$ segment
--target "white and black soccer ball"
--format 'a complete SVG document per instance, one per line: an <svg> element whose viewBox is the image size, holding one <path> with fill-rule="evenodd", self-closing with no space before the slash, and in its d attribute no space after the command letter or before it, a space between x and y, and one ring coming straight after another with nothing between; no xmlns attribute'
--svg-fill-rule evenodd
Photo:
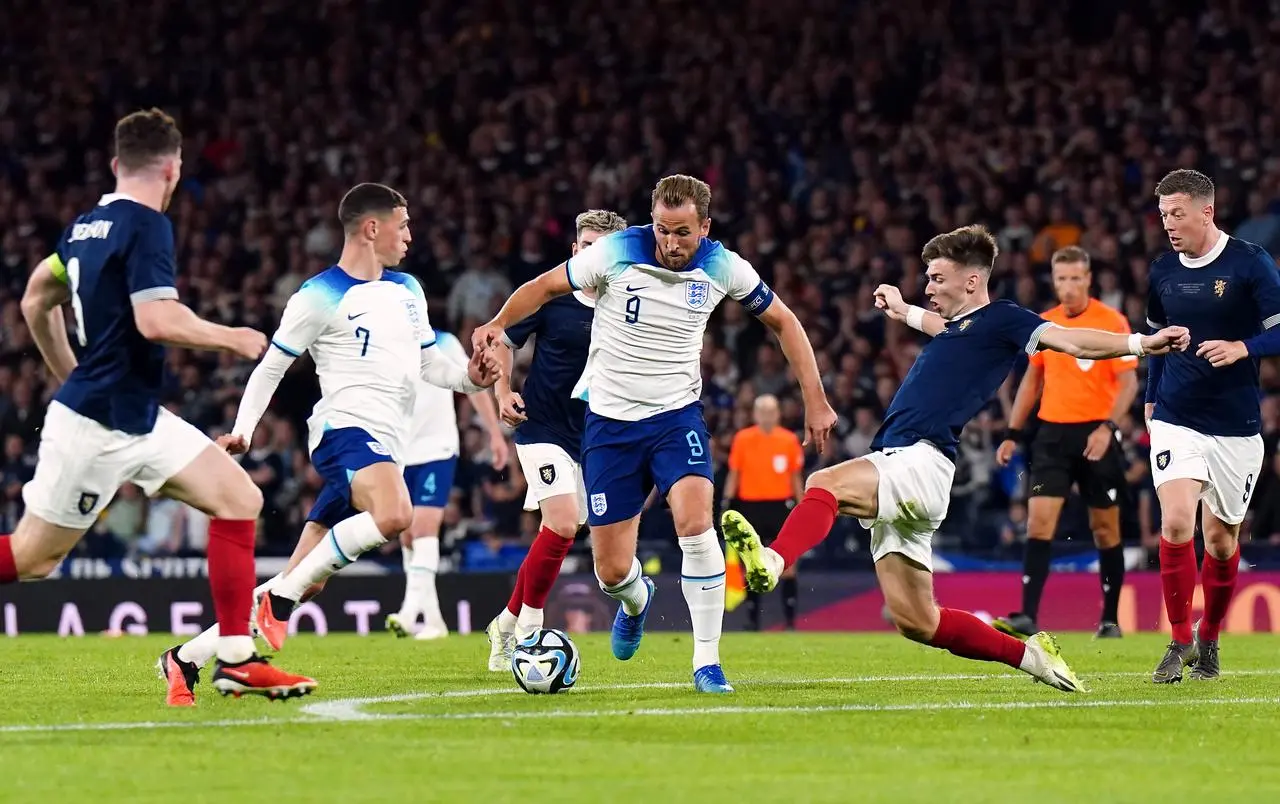
<svg viewBox="0 0 1280 804"><path fill-rule="evenodd" d="M517 684L526 692L532 694L552 694L568 690L576 683L580 669L580 658L578 650L570 638L562 631L554 629L539 629L516 641L512 654L511 667Z"/></svg>

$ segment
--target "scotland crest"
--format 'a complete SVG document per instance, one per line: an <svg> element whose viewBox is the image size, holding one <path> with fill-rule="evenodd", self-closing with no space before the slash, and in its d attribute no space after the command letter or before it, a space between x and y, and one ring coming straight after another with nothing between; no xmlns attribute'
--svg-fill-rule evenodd
<svg viewBox="0 0 1280 804"><path fill-rule="evenodd" d="M77 508L80 513L86 516L92 513L100 499L100 495L96 493L86 492L82 492L79 497Z"/></svg>
<svg viewBox="0 0 1280 804"><path fill-rule="evenodd" d="M709 282L705 281L687 281L685 285L686 291L686 301L691 308L696 309L703 307L709 299L710 293Z"/></svg>
<svg viewBox="0 0 1280 804"><path fill-rule="evenodd" d="M1171 459L1171 454L1169 450L1165 450L1158 453L1156 457L1156 464L1158 469L1163 470L1169 466Z"/></svg>
<svg viewBox="0 0 1280 804"><path fill-rule="evenodd" d="M544 484L549 485L554 483L557 475L555 466L551 464L546 464L539 467L539 474L540 478Z"/></svg>

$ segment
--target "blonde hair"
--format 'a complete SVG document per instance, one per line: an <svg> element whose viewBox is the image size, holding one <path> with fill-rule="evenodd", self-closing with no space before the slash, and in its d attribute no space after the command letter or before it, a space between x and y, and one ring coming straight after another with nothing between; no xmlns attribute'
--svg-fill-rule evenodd
<svg viewBox="0 0 1280 804"><path fill-rule="evenodd" d="M592 231L604 234L620 231L627 228L627 222L623 217L612 211L600 209L592 209L580 213L575 220L576 233L575 238L580 239L584 230Z"/></svg>
<svg viewBox="0 0 1280 804"><path fill-rule="evenodd" d="M671 208L678 208L690 202L694 204L699 220L706 220L709 216L711 197L711 189L706 182L688 175L678 174L662 178L655 187L652 194L651 209L659 203Z"/></svg>

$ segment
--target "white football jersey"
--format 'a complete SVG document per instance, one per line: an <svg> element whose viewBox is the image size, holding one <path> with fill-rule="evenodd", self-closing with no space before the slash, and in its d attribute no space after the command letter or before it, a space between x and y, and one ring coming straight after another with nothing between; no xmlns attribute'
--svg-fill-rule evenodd
<svg viewBox="0 0 1280 804"><path fill-rule="evenodd" d="M459 432L453 390L428 383L424 380L418 382L417 395L410 433L406 444L404 461L405 465L419 465L458 456L460 451ZM434 333L437 347L464 363L470 359L458 338L449 333L437 330Z"/></svg>
<svg viewBox="0 0 1280 804"><path fill-rule="evenodd" d="M594 288L598 294L587 367L574 392L574 397L586 400L592 412L611 419L634 421L686 406L700 399L702 386L700 360L704 333L710 314L725 296L740 302L757 316L771 305L774 295L748 262L716 241L704 239L689 266L677 272L657 265L655 236L651 226L636 226L602 237L567 261L568 280L575 289Z"/></svg>
<svg viewBox="0 0 1280 804"><path fill-rule="evenodd" d="M308 421L310 451L317 447L325 430L356 426L367 431L387 448L391 456L401 465L421 374L420 350L431 345L434 336L428 320L425 296L417 279L409 274L387 270L379 281L356 280L336 265L307 280L288 302L271 344L293 357L309 350L315 363L322 395Z"/></svg>

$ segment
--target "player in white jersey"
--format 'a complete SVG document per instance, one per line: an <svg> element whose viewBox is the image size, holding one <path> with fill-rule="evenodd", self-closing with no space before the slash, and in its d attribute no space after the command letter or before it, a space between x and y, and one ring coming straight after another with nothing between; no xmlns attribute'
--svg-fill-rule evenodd
<svg viewBox="0 0 1280 804"><path fill-rule="evenodd" d="M500 341L505 329L556 297L589 287L598 293L587 369L577 394L588 403L583 442L583 468L596 573L603 591L621 602L611 635L615 658L628 660L638 649L655 588L636 558L638 520L651 482L669 502L683 555L681 586L691 614L694 635L693 684L699 692L732 693L720 664L719 647L725 599L725 557L711 520L713 491L709 437L702 414L700 357L709 314L727 296L741 303L777 335L804 394L807 438L821 448L837 417L826 400L810 343L797 319L744 259L709 238L711 191L705 181L677 174L660 180L652 194L652 225L632 228L600 238L593 246L518 289L494 319L473 333L477 353Z"/></svg>
<svg viewBox="0 0 1280 804"><path fill-rule="evenodd" d="M361 184L346 193L338 209L345 234L344 250L337 264L307 280L290 300L267 353L250 376L232 433L218 440L233 455L244 452L285 371L304 350L312 353L323 394L309 420L309 447L313 465L325 481L287 570L257 589L254 621L260 635L277 651L285 641L290 610L301 600L316 593L330 576L362 554L395 537L412 523L412 506L399 464L416 398L419 377L466 394L481 391L496 379L479 357L463 364L436 347L421 286L413 276L387 269L402 262L410 241L406 199L395 190L380 184ZM207 660L208 631L172 653L184 676Z"/></svg>
<svg viewBox="0 0 1280 804"><path fill-rule="evenodd" d="M417 640L432 640L447 636L449 632L441 611L436 586L440 552L439 537L444 511L449 499L460 448L459 429L452 390L420 381L405 457L404 477L413 505L412 524L400 535L405 572L405 593L400 609L388 615L385 622L388 630L400 638L414 634ZM487 390L468 395L488 433L491 462L495 469L504 469L508 458L508 445L500 425L494 397ZM470 360L455 335L435 329L436 346L462 364ZM422 628L415 628L420 615L423 621Z"/></svg>

